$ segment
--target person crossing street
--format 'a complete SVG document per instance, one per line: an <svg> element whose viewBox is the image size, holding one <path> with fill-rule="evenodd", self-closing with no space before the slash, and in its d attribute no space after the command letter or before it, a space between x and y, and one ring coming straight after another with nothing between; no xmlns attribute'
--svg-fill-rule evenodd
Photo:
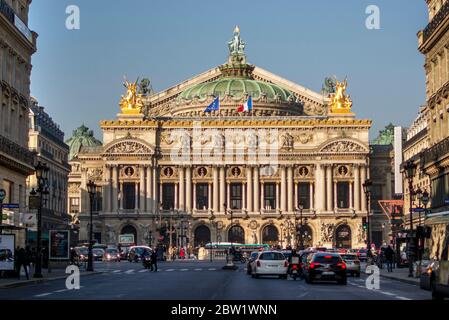
<svg viewBox="0 0 449 320"><path fill-rule="evenodd" d="M157 248L154 248L151 254L150 261L150 272L156 272L158 271L157 262Z"/></svg>

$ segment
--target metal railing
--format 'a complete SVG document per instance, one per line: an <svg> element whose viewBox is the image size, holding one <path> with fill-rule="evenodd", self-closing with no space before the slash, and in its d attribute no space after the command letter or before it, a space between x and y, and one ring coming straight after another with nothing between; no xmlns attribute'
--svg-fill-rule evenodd
<svg viewBox="0 0 449 320"><path fill-rule="evenodd" d="M425 43L430 37L431 37L435 30L436 30L449 14L449 1L446 1L445 3L440 9L423 31L423 39Z"/></svg>
<svg viewBox="0 0 449 320"><path fill-rule="evenodd" d="M0 136L0 151L5 153L13 158L18 160L31 166L34 166L34 154L26 148L25 148L14 142L1 135Z"/></svg>

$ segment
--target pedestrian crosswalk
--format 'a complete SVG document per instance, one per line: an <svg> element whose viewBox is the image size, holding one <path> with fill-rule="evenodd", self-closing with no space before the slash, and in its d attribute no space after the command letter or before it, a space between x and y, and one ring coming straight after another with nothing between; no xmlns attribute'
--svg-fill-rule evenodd
<svg viewBox="0 0 449 320"><path fill-rule="evenodd" d="M115 275L131 275L139 273L146 273L151 271L148 269L115 269L117 270L111 269L96 269L97 272L100 272L106 275L110 274ZM158 272L212 272L218 271L221 269L217 268L169 268L167 269L158 269Z"/></svg>

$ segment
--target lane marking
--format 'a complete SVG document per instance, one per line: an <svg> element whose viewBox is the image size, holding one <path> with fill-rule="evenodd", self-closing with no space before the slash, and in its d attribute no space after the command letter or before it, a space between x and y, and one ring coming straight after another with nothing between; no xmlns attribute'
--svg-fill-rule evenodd
<svg viewBox="0 0 449 320"><path fill-rule="evenodd" d="M118 273L122 271L123 270L114 270L116 271L112 271L112 273Z"/></svg>
<svg viewBox="0 0 449 320"><path fill-rule="evenodd" d="M396 296L397 299L404 300L413 300L405 297L400 296Z"/></svg>
<svg viewBox="0 0 449 320"><path fill-rule="evenodd" d="M150 271L146 269L145 269L144 270L140 270L139 273L142 273Z"/></svg>
<svg viewBox="0 0 449 320"><path fill-rule="evenodd" d="M189 270L190 269L182 269L179 271L184 272L185 272Z"/></svg>
<svg viewBox="0 0 449 320"><path fill-rule="evenodd" d="M197 268L197 269L194 270L196 271L202 271L202 269L201 268Z"/></svg>
<svg viewBox="0 0 449 320"><path fill-rule="evenodd" d="M379 291L380 293L386 295L391 296L395 296L395 294L388 292Z"/></svg>
<svg viewBox="0 0 449 320"><path fill-rule="evenodd" d="M168 269L165 271L169 272L173 272L175 270L173 269Z"/></svg>
<svg viewBox="0 0 449 320"><path fill-rule="evenodd" d="M68 291L68 289L64 289L60 290L54 291L54 293L62 293Z"/></svg>
<svg viewBox="0 0 449 320"><path fill-rule="evenodd" d="M43 294L36 295L33 297L45 297L50 295L54 293L45 293Z"/></svg>
<svg viewBox="0 0 449 320"><path fill-rule="evenodd" d="M211 271L216 271L218 269L214 268L211 268L207 270Z"/></svg>
<svg viewBox="0 0 449 320"><path fill-rule="evenodd" d="M134 272L136 270L132 269L130 270L129 270L124 273L129 274L130 274Z"/></svg>

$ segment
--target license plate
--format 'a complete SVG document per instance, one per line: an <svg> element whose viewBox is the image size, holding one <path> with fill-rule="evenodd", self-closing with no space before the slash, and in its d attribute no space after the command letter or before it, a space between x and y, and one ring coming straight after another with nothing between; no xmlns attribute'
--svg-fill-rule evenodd
<svg viewBox="0 0 449 320"><path fill-rule="evenodd" d="M268 265L268 267L272 268L276 268L279 266L275 265Z"/></svg>
<svg viewBox="0 0 449 320"><path fill-rule="evenodd" d="M297 274L297 270L293 270L292 272L293 274Z"/></svg>
<svg viewBox="0 0 449 320"><path fill-rule="evenodd" d="M325 276L335 275L335 273L333 272L323 272L322 275Z"/></svg>

